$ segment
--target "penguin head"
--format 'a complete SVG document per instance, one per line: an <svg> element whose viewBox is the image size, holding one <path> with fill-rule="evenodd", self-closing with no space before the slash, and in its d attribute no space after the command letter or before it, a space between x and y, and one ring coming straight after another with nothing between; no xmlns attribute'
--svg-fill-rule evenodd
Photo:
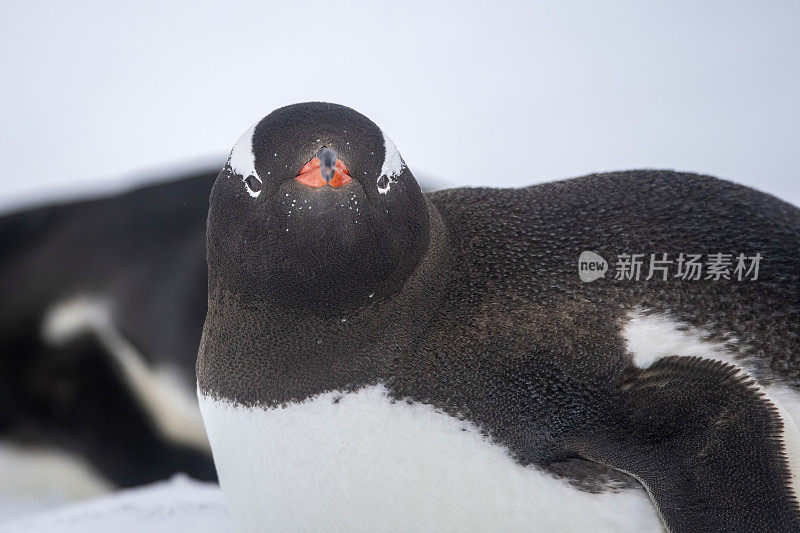
<svg viewBox="0 0 800 533"><path fill-rule="evenodd" d="M392 141L368 118L345 106L316 102L291 105L275 110L245 132L233 147L229 159L212 188L207 233L207 248L210 286L232 293L250 305L265 305L313 310L321 314L338 313L345 309L361 307L397 292L422 257L430 239L427 201Z"/></svg>

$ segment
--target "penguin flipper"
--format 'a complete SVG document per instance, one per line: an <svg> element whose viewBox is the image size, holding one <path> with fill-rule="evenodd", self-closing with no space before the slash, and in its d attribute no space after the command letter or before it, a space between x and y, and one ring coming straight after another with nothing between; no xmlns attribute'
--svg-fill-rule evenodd
<svg viewBox="0 0 800 533"><path fill-rule="evenodd" d="M604 422L603 435L595 435L583 443L587 457L631 474L645 486L667 528L673 532L696 531L800 531L800 509L791 485L791 476L782 438L783 424L774 405L765 398L754 382L734 366L704 358L674 356L661 359L646 369L636 369L627 374L619 388L618 410Z"/></svg>

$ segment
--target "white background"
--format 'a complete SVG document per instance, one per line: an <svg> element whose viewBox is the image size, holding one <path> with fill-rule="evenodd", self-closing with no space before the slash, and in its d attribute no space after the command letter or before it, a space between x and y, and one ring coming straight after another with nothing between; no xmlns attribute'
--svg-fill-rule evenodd
<svg viewBox="0 0 800 533"><path fill-rule="evenodd" d="M1 2L0 7L0 159L0 207L18 206L61 196L115 188L202 163L220 164L237 137L252 123L275 107L309 99L345 103L372 118L393 138L411 169L443 185L522 185L597 171L643 167L673 168L708 173L750 185L800 205L800 95L800 2L717 1L651 2L429 2L184 2Z"/></svg>

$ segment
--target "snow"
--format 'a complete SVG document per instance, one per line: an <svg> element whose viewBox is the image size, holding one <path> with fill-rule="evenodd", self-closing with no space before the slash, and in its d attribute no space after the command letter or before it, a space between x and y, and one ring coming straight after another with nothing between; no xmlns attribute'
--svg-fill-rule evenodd
<svg viewBox="0 0 800 533"><path fill-rule="evenodd" d="M151 533L169 533L184 531L195 533L213 532L218 533L233 532L235 528L223 501L222 494L217 484L195 481L181 474L166 481L132 489L122 490L108 495L39 512L46 502L27 502L22 510L23 515L0 523L0 533L30 532L35 533L137 533L144 531ZM0 514L7 507L21 503L6 499L0 499Z"/></svg>

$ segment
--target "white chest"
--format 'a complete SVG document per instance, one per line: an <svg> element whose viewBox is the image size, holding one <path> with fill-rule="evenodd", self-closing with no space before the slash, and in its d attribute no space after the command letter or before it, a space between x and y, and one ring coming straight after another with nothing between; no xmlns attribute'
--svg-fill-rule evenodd
<svg viewBox="0 0 800 533"><path fill-rule="evenodd" d="M200 404L225 498L232 515L246 531L661 531L656 512L643 490L628 490L617 493L589 494L534 468L519 466L502 447L481 436L476 428L425 405L390 401L383 386L377 384L352 393L329 392L298 404L273 409L247 408L200 395Z"/></svg>

